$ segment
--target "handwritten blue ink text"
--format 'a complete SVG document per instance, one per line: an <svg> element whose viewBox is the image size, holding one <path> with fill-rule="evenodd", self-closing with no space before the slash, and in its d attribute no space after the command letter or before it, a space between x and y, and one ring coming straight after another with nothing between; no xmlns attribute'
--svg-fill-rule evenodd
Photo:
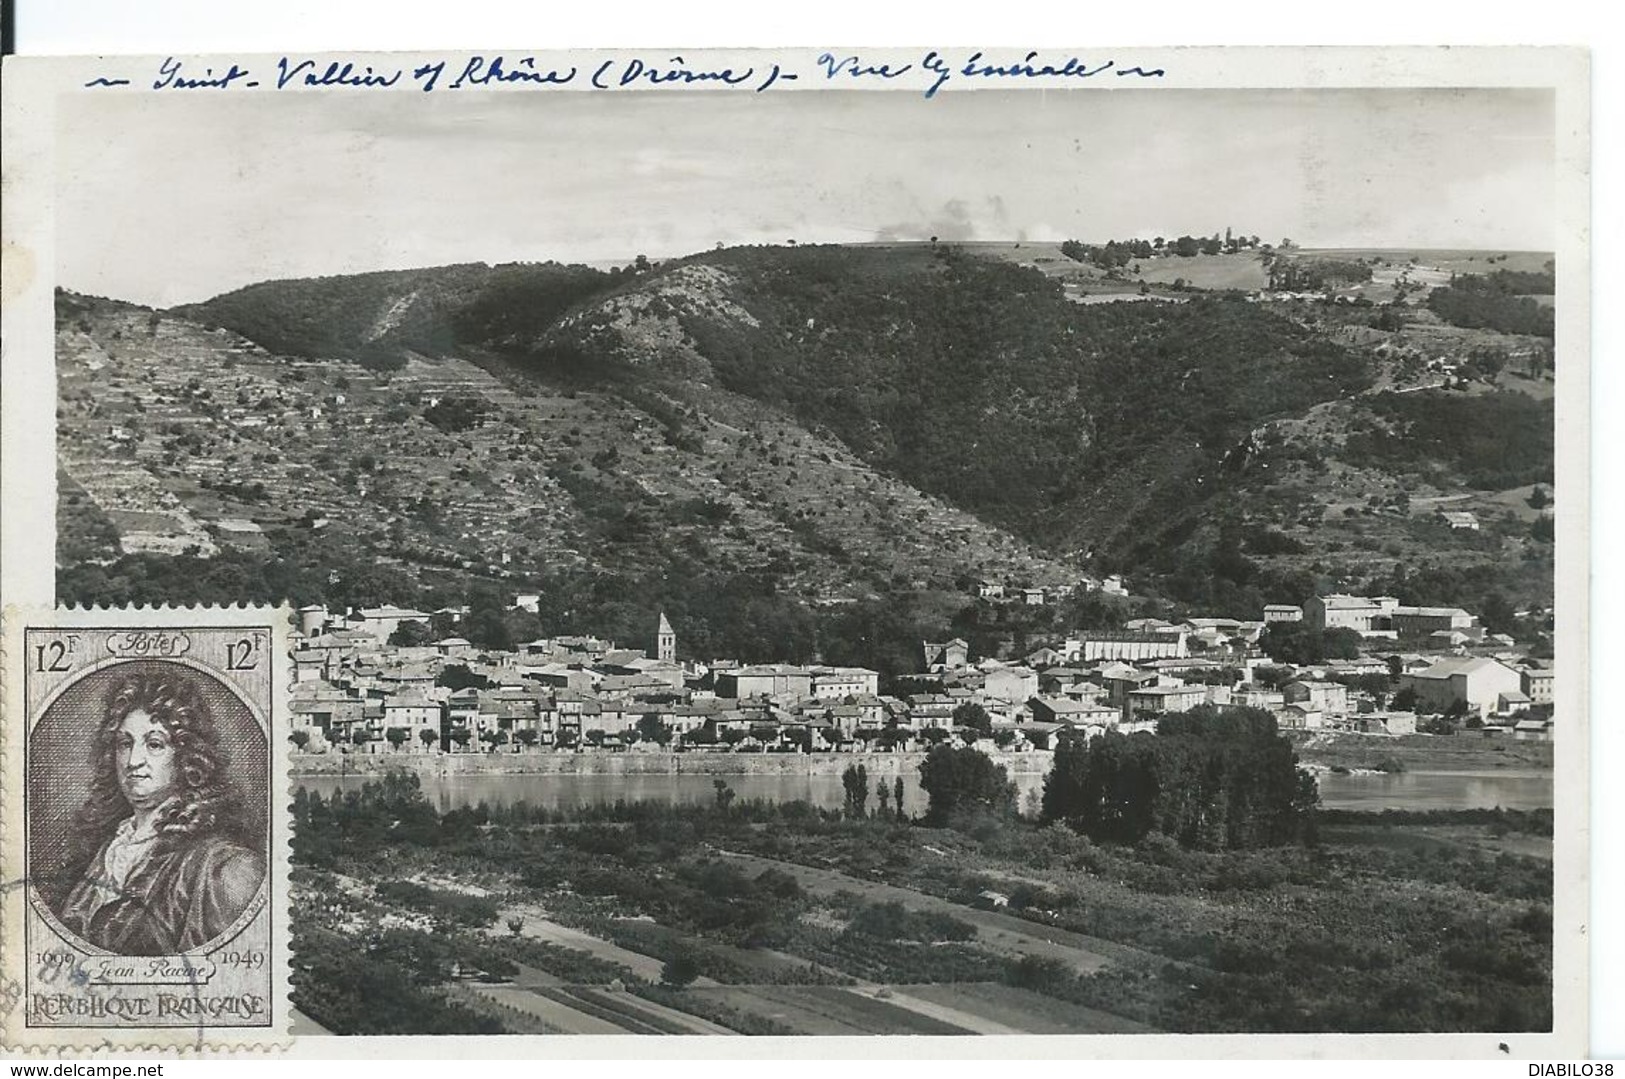
<svg viewBox="0 0 1625 1079"><path fill-rule="evenodd" d="M224 75L216 76L212 68L205 68L202 78L183 75L183 63L173 57L168 57L160 64L159 75L152 85L152 90L175 89L227 89L239 80L247 80L250 73L233 62ZM244 82L249 86L256 86L257 82Z"/></svg>
<svg viewBox="0 0 1625 1079"><path fill-rule="evenodd" d="M330 62L320 73L316 71L317 61L308 58L292 64L287 56L278 60L277 90L284 89L291 81L300 80L306 87L348 87L385 88L394 86L404 74L398 69L388 73L377 73L369 64L358 71L352 62Z"/></svg>
<svg viewBox="0 0 1625 1079"><path fill-rule="evenodd" d="M1041 80L1050 82L1091 79L1106 75L1143 79L1167 77L1165 69L1120 63L1115 59L1047 58L1038 50L1029 50L1018 60L989 60L983 50L966 54L933 50L915 60L890 59L879 62L855 52L824 51L809 61L804 53L792 63L762 61L747 67L695 65L679 54L662 59L622 55L591 61L585 66L549 67L536 56L468 54L428 58L412 69L374 68L358 59L333 61L281 56L269 89L391 89L404 80L423 92L481 88L633 90L703 88L738 89L760 93L805 76L852 85L895 84L921 88L929 101L948 84L967 79L978 83ZM211 66L198 71L172 56L163 60L150 84L152 90L182 90L258 88L261 84L244 65L234 62L222 72ZM131 87L132 79L102 74L83 84L86 88Z"/></svg>
<svg viewBox="0 0 1625 1079"><path fill-rule="evenodd" d="M681 56L674 56L661 68L637 58L622 62L611 59L601 63L591 78L592 85L600 90L641 84L660 86L670 84L722 83L729 86L736 86L749 80L754 75L754 68L747 68L740 73L730 68L712 69L689 69Z"/></svg>
<svg viewBox="0 0 1625 1079"><path fill-rule="evenodd" d="M877 78L889 80L900 76L913 68L913 64L904 64L895 68L887 64L871 65L861 63L857 56L848 56L838 57L825 51L818 58L817 63L824 68L826 79L833 79L843 73L853 78Z"/></svg>
<svg viewBox="0 0 1625 1079"><path fill-rule="evenodd" d="M487 61L485 57L476 55L469 58L458 76L447 89L459 89L466 85L482 86L492 84L526 83L544 85L566 85L576 77L577 69L573 66L565 71L538 69L534 57L526 57L509 66L501 55Z"/></svg>

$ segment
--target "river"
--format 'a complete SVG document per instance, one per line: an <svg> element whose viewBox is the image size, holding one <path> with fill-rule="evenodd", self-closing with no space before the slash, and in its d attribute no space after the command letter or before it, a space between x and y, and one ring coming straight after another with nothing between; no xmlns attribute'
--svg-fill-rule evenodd
<svg viewBox="0 0 1625 1079"><path fill-rule="evenodd" d="M441 812L484 802L494 805L525 802L559 808L624 800L682 803L708 802L715 798L714 780L721 777L740 800L805 801L824 808L840 808L845 798L839 775L734 775L718 777L690 774L570 775L509 775L430 776L423 780L424 793ZM1535 809L1553 806L1553 781L1549 771L1501 771L1493 772L1415 772L1369 775L1321 774L1318 778L1324 808L1367 810L1398 809L1419 810L1479 808ZM340 791L359 790L369 777L351 775L298 777L293 783L327 796ZM1031 808L1042 788L1043 775L1022 775L1015 778L1024 808ZM915 776L905 777L905 808L912 813L924 811L926 800Z"/></svg>

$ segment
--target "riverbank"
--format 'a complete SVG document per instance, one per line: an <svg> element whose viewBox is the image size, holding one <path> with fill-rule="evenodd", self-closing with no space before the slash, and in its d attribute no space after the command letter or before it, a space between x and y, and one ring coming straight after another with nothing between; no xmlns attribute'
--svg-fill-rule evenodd
<svg viewBox="0 0 1625 1079"><path fill-rule="evenodd" d="M293 777L374 776L397 770L412 771L424 779L475 776L839 776L849 765L862 764L872 778L917 777L925 751L802 754L796 753L752 754L638 750L627 752L550 752L429 754L408 751L374 754L292 752L290 764ZM1287 735L1304 764L1317 771L1446 773L1549 772L1553 769L1553 744L1466 732L1448 736L1412 735L1368 735L1339 732L1291 732ZM1054 755L1050 751L1032 750L1012 753L994 751L988 755L1013 778L1042 776L1048 772Z"/></svg>
<svg viewBox="0 0 1625 1079"><path fill-rule="evenodd" d="M1552 742L1517 741L1503 735L1485 736L1473 730L1451 735L1369 735L1340 732L1292 732L1288 734L1301 761L1307 765L1362 771L1470 772L1527 771L1551 771L1555 767Z"/></svg>
<svg viewBox="0 0 1625 1079"><path fill-rule="evenodd" d="M899 776L916 778L927 753L918 751L862 753L758 754L637 751L633 752L430 754L405 752L381 754L291 753L290 772L294 778L352 775L378 775L405 769L425 779L488 775L603 776L672 775L737 776L839 776L850 765L862 765L872 779ZM1053 753L1035 750L1016 753L990 753L994 762L1005 767L1009 776L1042 776L1049 771Z"/></svg>

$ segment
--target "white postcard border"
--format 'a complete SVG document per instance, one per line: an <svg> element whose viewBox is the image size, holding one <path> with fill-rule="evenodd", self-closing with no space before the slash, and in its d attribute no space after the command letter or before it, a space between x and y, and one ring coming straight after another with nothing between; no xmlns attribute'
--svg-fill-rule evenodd
<svg viewBox="0 0 1625 1079"><path fill-rule="evenodd" d="M1579 49L1232 48L1089 49L1172 71L1168 79L1136 88L1548 87L1557 91L1559 180L1558 293L1558 487L1565 493L1558 514L1558 661L1567 675L1558 691L1558 714L1573 734L1557 744L1554 923L1555 1031L1549 1035L1180 1035L951 1040L915 1038L720 1039L649 1042L618 1038L300 1038L294 1056L581 1057L644 1055L683 1057L851 1056L895 1058L926 1056L1252 1057L1353 1056L1422 1058L1502 1056L1544 1058L1585 1053L1587 1041L1589 841L1589 610L1590 99L1587 55ZM50 602L54 575L54 431L52 173L39 165L54 159L56 94L138 90L85 91L82 84L107 71L148 71L160 58L6 58L4 253L3 393L0 403L4 453L0 453L0 586L9 602ZM917 59L923 48L864 51L876 62ZM378 60L370 54L303 54L323 61ZM695 64L718 64L728 57L691 49L684 53ZM390 61L409 64L435 60L443 54L391 54ZM264 88L241 93L336 93L340 90ZM782 92L809 92L817 88L804 82ZM920 92L912 85L868 92ZM231 59L195 57L199 67ZM761 61L770 53L727 53ZM637 54L604 50L594 55L630 57ZM513 86L480 92L528 92ZM976 92L949 85L942 92Z"/></svg>

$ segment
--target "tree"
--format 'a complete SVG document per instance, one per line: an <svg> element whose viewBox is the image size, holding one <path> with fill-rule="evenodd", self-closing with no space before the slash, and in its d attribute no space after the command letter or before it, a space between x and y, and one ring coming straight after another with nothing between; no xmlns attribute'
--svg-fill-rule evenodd
<svg viewBox="0 0 1625 1079"><path fill-rule="evenodd" d="M905 815L904 804L904 795L905 787L903 778L899 776L894 779L893 790L895 810L899 819L904 819Z"/></svg>
<svg viewBox="0 0 1625 1079"><path fill-rule="evenodd" d="M1395 693L1390 702L1390 707L1396 711L1406 711L1413 712L1417 710L1418 699L1414 688L1406 685Z"/></svg>
<svg viewBox="0 0 1625 1079"><path fill-rule="evenodd" d="M371 740L370 733L364 728L356 728L351 735L351 743L358 748L365 745Z"/></svg>
<svg viewBox="0 0 1625 1079"><path fill-rule="evenodd" d="M867 770L863 764L847 765L842 775L842 782L845 793L845 811L848 817L859 818L865 815L868 792Z"/></svg>
<svg viewBox="0 0 1625 1079"><path fill-rule="evenodd" d="M507 919L506 926L511 936L516 937L520 936L525 923L523 918L518 916L514 916Z"/></svg>
<svg viewBox="0 0 1625 1079"><path fill-rule="evenodd" d="M883 779L877 782L875 792L878 804L878 812L881 817L886 817L890 815L890 806L889 808L891 789Z"/></svg>
<svg viewBox="0 0 1625 1079"><path fill-rule="evenodd" d="M1213 850L1245 848L1311 840L1318 792L1314 777L1298 767L1297 757L1268 712L1247 708L1221 709L1206 705L1160 719L1157 734L1108 732L1097 740L1065 739L1060 744L1045 782L1041 813L1045 821L1061 821L1099 841L1136 843L1157 832L1185 846Z"/></svg>
<svg viewBox="0 0 1625 1079"><path fill-rule="evenodd" d="M465 622L465 635L476 647L493 651L512 651L515 645L515 639L500 595L490 588L482 588L469 595L469 614Z"/></svg>
<svg viewBox="0 0 1625 1079"><path fill-rule="evenodd" d="M301 751L305 750L310 741L310 735L308 731L303 729L298 729L291 732L289 736L289 741L294 745L295 749Z"/></svg>
<svg viewBox="0 0 1625 1079"><path fill-rule="evenodd" d="M1308 624L1300 622L1272 622L1266 628L1260 639L1259 646L1277 664L1306 665L1321 662L1325 659L1324 644L1318 631Z"/></svg>
<svg viewBox="0 0 1625 1079"><path fill-rule="evenodd" d="M388 644L397 647L421 647L432 642L433 636L431 627L426 622L415 620L403 620L388 638Z"/></svg>
<svg viewBox="0 0 1625 1079"><path fill-rule="evenodd" d="M682 988L692 983L701 973L698 961L688 949L684 948L673 954L663 965L661 978L663 984L676 988Z"/></svg>
<svg viewBox="0 0 1625 1079"><path fill-rule="evenodd" d="M1326 659L1356 659L1360 657L1363 639L1357 630L1344 627L1333 627L1321 632L1322 652Z"/></svg>
<svg viewBox="0 0 1625 1079"><path fill-rule="evenodd" d="M670 742L672 737L672 729L663 722L657 713L646 713L640 717L636 727L637 735L644 740L664 746Z"/></svg>
<svg viewBox="0 0 1625 1079"><path fill-rule="evenodd" d="M725 781L720 779L714 779L713 784L716 809L726 812L734 801L735 793Z"/></svg>
<svg viewBox="0 0 1625 1079"><path fill-rule="evenodd" d="M426 750L436 745L440 742L440 736L438 732L430 728L422 728L419 732L419 739L424 745Z"/></svg>
<svg viewBox="0 0 1625 1079"><path fill-rule="evenodd" d="M474 672L465 664L447 664L436 678L435 685L457 691L471 688L481 690L492 688L494 683L484 675Z"/></svg>
<svg viewBox="0 0 1625 1079"><path fill-rule="evenodd" d="M1299 666L1317 664L1332 658L1351 659L1360 657L1360 644L1362 639L1357 631L1342 626L1319 631L1307 623L1297 622L1274 622L1269 625L1260 639L1260 648L1276 662Z"/></svg>
<svg viewBox="0 0 1625 1079"><path fill-rule="evenodd" d="M1365 673L1346 680L1350 688L1366 694L1374 699L1378 707L1383 707L1392 688L1392 679L1387 674Z"/></svg>
<svg viewBox="0 0 1625 1079"><path fill-rule="evenodd" d="M394 749L398 751L404 744L409 739L410 733L406 727L391 727L386 732L386 738Z"/></svg>
<svg viewBox="0 0 1625 1079"><path fill-rule="evenodd" d="M955 725L971 728L983 736L992 734L992 717L981 704L968 700L954 709L952 716Z"/></svg>
<svg viewBox="0 0 1625 1079"><path fill-rule="evenodd" d="M974 748L937 745L920 765L921 785L928 797L926 821L939 825L948 823L954 816L965 811L1008 813L1015 807L1015 785L1010 782L1005 768Z"/></svg>
<svg viewBox="0 0 1625 1079"><path fill-rule="evenodd" d="M1514 607L1504 594L1498 591L1494 591L1485 595L1480 605L1480 617L1482 624L1487 631L1498 633L1508 633L1516 628L1516 617Z"/></svg>
<svg viewBox="0 0 1625 1079"><path fill-rule="evenodd" d="M1459 727L1459 717L1452 716L1447 714L1440 714L1429 718L1420 725L1422 732L1435 735L1454 735Z"/></svg>

